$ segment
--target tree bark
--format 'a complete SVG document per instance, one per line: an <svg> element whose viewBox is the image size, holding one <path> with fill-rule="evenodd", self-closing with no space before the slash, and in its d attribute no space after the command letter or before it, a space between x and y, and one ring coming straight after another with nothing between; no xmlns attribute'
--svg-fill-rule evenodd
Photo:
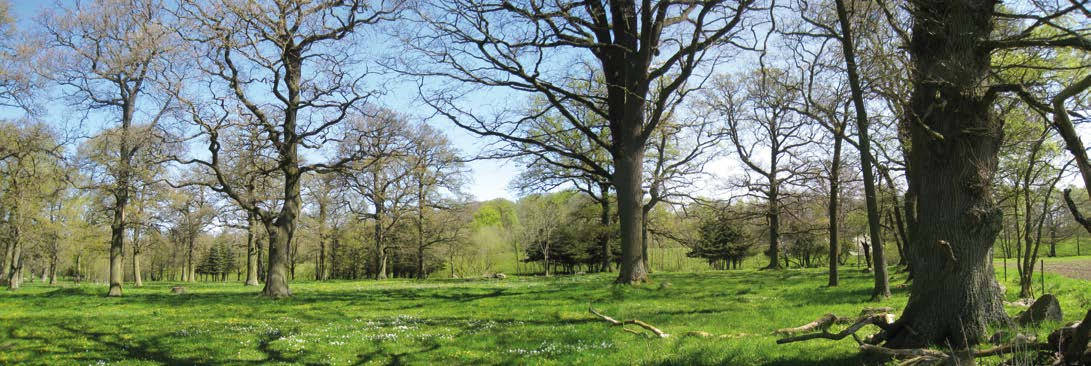
<svg viewBox="0 0 1091 366"><path fill-rule="evenodd" d="M547 237L541 239L543 244L544 271L545 277L551 277L550 262L550 240L547 235Z"/></svg>
<svg viewBox="0 0 1091 366"><path fill-rule="evenodd" d="M134 287L139 288L143 286L142 278L141 274L140 257L140 251L138 247L134 243L133 248L132 265L134 276Z"/></svg>
<svg viewBox="0 0 1091 366"><path fill-rule="evenodd" d="M328 225L327 221L328 217L327 208L328 203L324 199L320 198L319 201L318 231L319 241L319 248L318 257L316 262L315 275L315 279L318 281L326 280L327 276L326 263L326 249L328 238Z"/></svg>
<svg viewBox="0 0 1091 366"><path fill-rule="evenodd" d="M122 295L123 267L123 249L125 226L125 209L128 199L127 189L121 187L115 195L116 203L114 209L114 214L111 226L111 242L109 250L109 291L107 296L112 297L118 297Z"/></svg>
<svg viewBox="0 0 1091 366"><path fill-rule="evenodd" d="M258 254L260 243L255 232L257 221L254 214L247 212L248 221L247 234L246 278L244 286L255 286L259 285L258 262Z"/></svg>
<svg viewBox="0 0 1091 366"><path fill-rule="evenodd" d="M196 281L196 275L194 262L196 241L197 234L193 229L187 235L187 253L184 277L184 282L192 282Z"/></svg>
<svg viewBox="0 0 1091 366"><path fill-rule="evenodd" d="M50 254L49 267L49 285L56 285L57 281L56 275L56 271L58 262L58 255L56 251Z"/></svg>
<svg viewBox="0 0 1091 366"><path fill-rule="evenodd" d="M76 256L75 273L76 271L74 281L77 285L81 283L82 279L82 254L77 254Z"/></svg>
<svg viewBox="0 0 1091 366"><path fill-rule="evenodd" d="M611 130L615 147L613 185L616 191L620 228L622 252L621 268L616 283L631 284L643 283L649 280L642 253L641 234L642 208L642 192L641 187L644 144L640 136L640 128L633 126L613 126ZM638 125L643 119L643 112L639 110L633 113L633 120L626 122Z"/></svg>
<svg viewBox="0 0 1091 366"><path fill-rule="evenodd" d="M9 270L11 266L11 261L14 245L8 241L4 241L4 253L3 257L0 257L0 285L6 285L7 281L10 277Z"/></svg>
<svg viewBox="0 0 1091 366"><path fill-rule="evenodd" d="M288 262L287 253L290 237L288 232L288 228L283 225L272 224L268 226L267 230L269 239L268 258L268 262L265 286L262 291L262 295L273 298L280 298L292 296L288 286Z"/></svg>
<svg viewBox="0 0 1091 366"><path fill-rule="evenodd" d="M913 35L910 47L913 90L910 101L911 122L910 185L917 189L917 221L906 250L914 270L914 282L902 317L890 332L886 346L892 348L916 348L934 344L961 350L985 339L988 324L1007 322L991 259L993 244L1002 224L1002 213L992 200L992 182L997 166L1003 124L993 114L992 104L981 86L990 75L990 51L985 44L993 29L995 0L917 1L913 14Z"/></svg>
<svg viewBox="0 0 1091 366"><path fill-rule="evenodd" d="M111 225L111 239L109 253L109 280L110 284L108 296L113 297L122 296L123 268L123 255L124 237L126 226L126 213L129 201L131 165L133 154L136 150L130 146L130 130L136 108L134 99L136 94L132 93L122 102L121 139L119 143L119 166L114 189L114 196L115 200L113 209L114 213ZM123 82L122 89L127 89Z"/></svg>
<svg viewBox="0 0 1091 366"><path fill-rule="evenodd" d="M830 192L828 208L829 234L829 263L828 286L835 287L839 285L838 264L838 258L840 257L839 238L839 222L838 218L839 210L840 181L841 152L844 129L834 131L834 147L829 178Z"/></svg>
<svg viewBox="0 0 1091 366"><path fill-rule="evenodd" d="M387 255L385 250L382 224L383 215L382 214L383 200L377 198L375 201L375 212L374 216L375 222L374 232L375 248L375 278L379 280L383 280L387 278Z"/></svg>
<svg viewBox="0 0 1091 366"><path fill-rule="evenodd" d="M600 183L599 188L601 193L600 198L600 224L603 230L599 237L599 242L602 252L601 272L609 272L611 267L612 252L609 245L610 235L610 214L609 187L609 183Z"/></svg>
<svg viewBox="0 0 1091 366"><path fill-rule="evenodd" d="M301 209L300 184L301 175L298 166L298 160L294 143L289 148L289 161L286 167L282 168L285 175L285 185L284 202L280 212L274 222L266 227L269 237L268 263L265 287L263 289L263 295L274 299L288 297L292 295L288 285L288 254L295 229L296 221Z"/></svg>
<svg viewBox="0 0 1091 366"><path fill-rule="evenodd" d="M642 208L641 213L641 245L643 265L646 271L650 274L652 271L649 261L648 246L648 218L650 207Z"/></svg>
<svg viewBox="0 0 1091 366"><path fill-rule="evenodd" d="M843 0L835 0L841 32L841 41L852 98L855 110L861 165L863 176L867 216L874 261L874 281L873 300L884 299L890 296L889 286L885 260L884 247L881 240L881 226L875 180L870 151L869 124L856 62L852 31L847 10Z"/></svg>
<svg viewBox="0 0 1091 366"><path fill-rule="evenodd" d="M779 261L779 256L780 252L779 245L779 191L778 182L776 178L776 169L771 167L771 172L769 176L770 187L767 205L767 222L769 226L768 235L768 242L769 248L767 254L770 260L769 264L763 269L778 269L782 268Z"/></svg>
<svg viewBox="0 0 1091 366"><path fill-rule="evenodd" d="M19 289L23 280L22 267L23 269L23 250L19 230L17 227L13 230L12 245L12 258L9 271L8 284L8 290L14 290Z"/></svg>
<svg viewBox="0 0 1091 366"><path fill-rule="evenodd" d="M417 196L418 200L417 205L417 220L416 225L417 233L417 270L416 277L419 279L425 279L426 277L424 270L424 251L425 247L424 232L424 207L425 203L424 186L422 179L418 177L417 182Z"/></svg>

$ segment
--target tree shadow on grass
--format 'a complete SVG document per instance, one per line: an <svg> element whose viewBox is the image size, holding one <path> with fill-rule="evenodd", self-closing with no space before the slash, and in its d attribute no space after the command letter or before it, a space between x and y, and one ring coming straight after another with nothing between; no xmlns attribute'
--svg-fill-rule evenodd
<svg viewBox="0 0 1091 366"><path fill-rule="evenodd" d="M170 365L227 364L264 364L272 362L279 363L308 364L302 361L309 354L305 353L290 355L271 347L272 342L282 337L280 332L264 335L258 341L258 350L266 356L261 360L216 360L205 357L180 357L169 351L170 348L164 340L174 336L168 334L146 337L129 342L113 340L118 335L113 332L102 332L65 325L57 327L73 336L83 336L102 346L105 350L120 352L121 360L134 360L151 361L159 364ZM78 350L68 350L69 353L77 353Z"/></svg>
<svg viewBox="0 0 1091 366"><path fill-rule="evenodd" d="M168 352L162 341L162 336L151 337L131 342L120 342L111 339L117 334L106 332L98 332L87 329L78 328L68 325L63 325L58 328L74 335L81 335L88 338L110 350L123 351L125 360L144 360L169 365L190 365L207 363L209 361L196 358L178 357Z"/></svg>
<svg viewBox="0 0 1091 366"><path fill-rule="evenodd" d="M675 354L666 359L650 363L647 365L662 366L719 365L748 365L753 364L753 360L740 360L730 356L714 356L707 352L699 351ZM821 359L788 358L764 362L759 365L772 366L857 366L877 366L883 364L858 355L846 355L846 356Z"/></svg>
<svg viewBox="0 0 1091 366"><path fill-rule="evenodd" d="M440 348L439 344L433 343L422 349L396 353L389 352L381 346L374 351L364 354L358 354L358 361L353 365L360 365L369 364L375 361L382 360L387 360L383 365L394 366L403 365L408 363L413 363L413 360L404 360L408 356L414 356L434 351Z"/></svg>
<svg viewBox="0 0 1091 366"><path fill-rule="evenodd" d="M883 365L883 362L870 359L862 356L851 356L837 357L819 360L807 359L799 359L791 358L773 361L763 364L767 366L817 366L840 365L851 366L855 365L864 366L876 366Z"/></svg>

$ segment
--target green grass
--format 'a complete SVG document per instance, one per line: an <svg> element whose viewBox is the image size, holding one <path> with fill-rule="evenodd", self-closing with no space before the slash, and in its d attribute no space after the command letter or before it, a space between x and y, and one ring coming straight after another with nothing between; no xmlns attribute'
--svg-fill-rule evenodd
<svg viewBox="0 0 1091 366"><path fill-rule="evenodd" d="M1058 258L1081 256L1091 256L1091 239L1084 234L1059 240L1056 245L1056 254ZM1045 237L1039 249L1039 256L1043 257L1047 257L1049 252L1048 237ZM996 246L996 256L1003 256L1003 251L1001 248L1002 242L998 240ZM1016 255L1013 253L1013 257Z"/></svg>
<svg viewBox="0 0 1091 366"><path fill-rule="evenodd" d="M294 297L276 302L258 297L256 289L234 284L186 284L190 294L169 295L169 283L155 283L140 289L127 288L123 298L105 298L103 286L51 287L33 283L16 292L0 292L0 363L59 364L119 363L124 364L504 364L801 365L862 364L852 340L803 342L776 346L772 330L804 324L827 312L853 316L866 306L890 306L900 311L908 296L904 288L895 288L894 297L880 304L865 301L870 295L871 276L850 267L843 271L843 286L827 289L824 270L744 271L689 273L654 273L655 283L638 287L612 286L610 274L545 278L509 278L505 280L405 280L345 282L293 282ZM653 339L624 332L592 317L586 310L590 302L603 312L620 319L639 318L676 335L666 339ZM1065 310L1088 306L1089 282L1047 277L1047 283L1054 285ZM698 330L725 336L712 338L686 337L680 334ZM1010 300L1017 286L1008 285ZM1082 315L1070 310L1066 318Z"/></svg>

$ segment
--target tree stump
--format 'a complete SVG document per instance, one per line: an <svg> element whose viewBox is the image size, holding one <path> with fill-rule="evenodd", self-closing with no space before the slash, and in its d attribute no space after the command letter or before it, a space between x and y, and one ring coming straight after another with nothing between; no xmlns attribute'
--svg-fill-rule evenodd
<svg viewBox="0 0 1091 366"><path fill-rule="evenodd" d="M1045 294L1035 300L1029 309L1019 314L1016 318L1017 323L1021 326L1036 326L1045 321L1053 321L1058 322L1063 319L1063 314L1058 301L1054 295L1050 294Z"/></svg>
<svg viewBox="0 0 1091 366"><path fill-rule="evenodd" d="M181 286L175 286L177 287L172 287L170 291L171 291L172 294L183 294L187 293L186 288Z"/></svg>

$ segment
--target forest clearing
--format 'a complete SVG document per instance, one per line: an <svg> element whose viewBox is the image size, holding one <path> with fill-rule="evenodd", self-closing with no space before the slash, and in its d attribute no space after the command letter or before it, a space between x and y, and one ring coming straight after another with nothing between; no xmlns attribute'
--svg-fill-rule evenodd
<svg viewBox="0 0 1091 366"><path fill-rule="evenodd" d="M285 364L378 365L406 364L677 365L854 365L875 364L859 354L855 342L824 340L777 345L774 329L804 324L828 312L851 315L876 304L866 301L870 275L847 266L842 287L826 288L821 270L790 270L778 272L751 270L711 273L656 273L656 283L635 287L609 285L606 274L495 279L299 282L295 297L271 303L260 298L254 289L235 283L186 283L187 294L170 294L173 283L157 283L133 290L122 298L104 298L91 286L52 287L31 283L22 292L0 294L0 363L53 364ZM1091 282L1046 274L1047 291L1056 294L1064 310L1091 306ZM588 305L618 319L640 319L672 335L666 339L621 331L588 313ZM891 299L881 304L899 310L904 307L908 290L896 285ZM1017 298L1017 281L1011 281L1006 300ZM1058 324L1046 323L1039 329L1043 337ZM1079 320L1080 313L1068 312L1064 321ZM685 335L700 330L712 336ZM905 276L898 274L891 279L898 284ZM1023 308L1007 307L1012 316Z"/></svg>
<svg viewBox="0 0 1091 366"><path fill-rule="evenodd" d="M0 364L434 364L1052 366L1091 365L1091 156L1084 137L1091 133L1091 5L1083 0L0 0Z"/></svg>

